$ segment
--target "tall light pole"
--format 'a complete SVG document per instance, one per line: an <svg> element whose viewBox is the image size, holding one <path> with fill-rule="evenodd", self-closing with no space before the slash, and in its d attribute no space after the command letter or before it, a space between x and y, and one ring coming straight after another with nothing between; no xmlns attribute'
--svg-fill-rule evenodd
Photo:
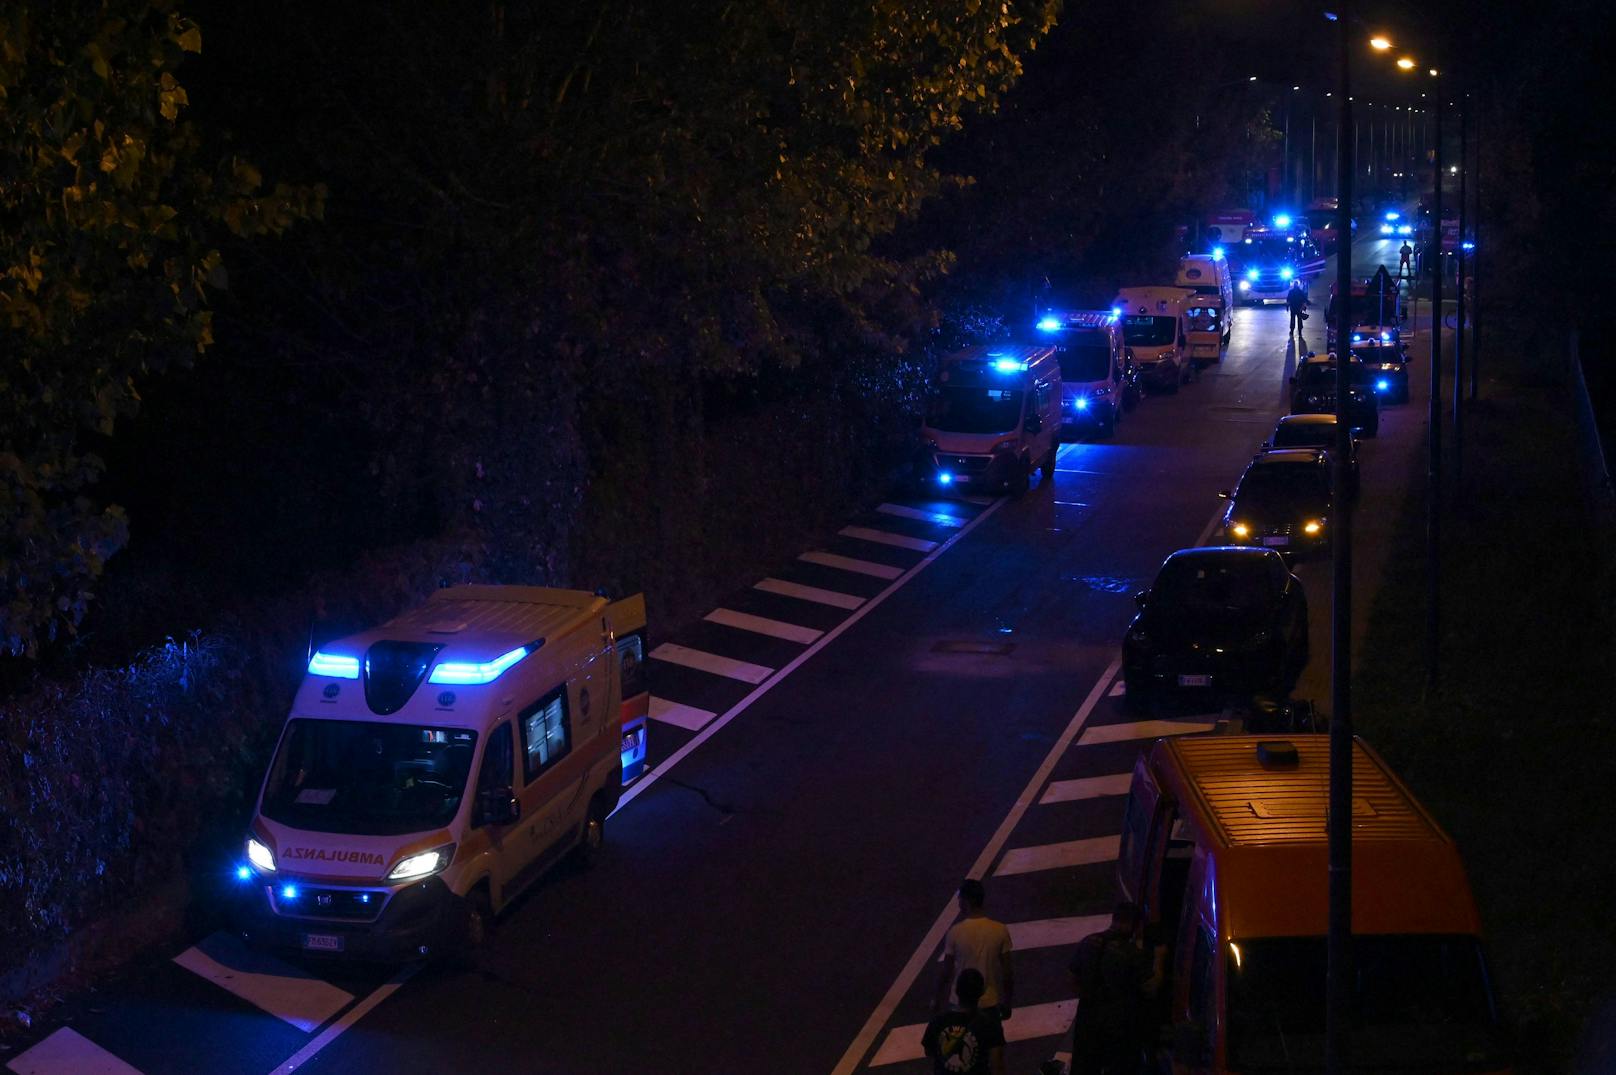
<svg viewBox="0 0 1616 1075"><path fill-rule="evenodd" d="M1479 265L1481 258L1481 226L1482 208L1481 185L1481 155L1480 126L1478 122L1474 148L1475 168L1474 196L1476 212L1475 231L1475 245L1471 252L1471 303L1473 307L1471 314L1471 343L1469 369L1469 399L1473 401L1477 398L1479 375L1479 361L1481 334L1479 324L1480 303L1479 298Z"/></svg>
<svg viewBox="0 0 1616 1075"><path fill-rule="evenodd" d="M1460 100L1459 203L1459 230L1456 254L1456 323L1454 357L1453 429L1456 496L1460 494L1463 468L1463 412L1466 300L1464 285L1468 212L1467 206L1468 142L1470 112L1469 93L1461 93Z"/></svg>
<svg viewBox="0 0 1616 1075"><path fill-rule="evenodd" d="M1443 100L1445 91L1436 68L1430 68L1429 73L1436 83L1433 142L1433 217L1435 241L1431 269L1431 323L1428 425L1427 570L1426 658L1428 687L1434 691L1440 684L1440 585L1441 441L1442 408L1441 404L1440 345L1442 322L1442 134Z"/></svg>

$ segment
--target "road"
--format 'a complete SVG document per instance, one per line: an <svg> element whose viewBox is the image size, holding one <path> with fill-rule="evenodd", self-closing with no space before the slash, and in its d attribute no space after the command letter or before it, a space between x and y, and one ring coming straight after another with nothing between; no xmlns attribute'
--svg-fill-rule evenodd
<svg viewBox="0 0 1616 1075"><path fill-rule="evenodd" d="M1008 1070L1025 1073L1057 1048L1071 1009L1064 968L1074 942L1109 910L1113 853L1131 760L1151 735L1202 730L1214 716L1166 715L1146 723L1123 711L1115 678L1119 639L1140 591L1169 552L1204 539L1238 473L1286 407L1294 360L1282 307L1239 311L1228 356L1174 397L1152 397L1122 422L1114 441L1065 445L1054 476L1017 501L892 500L748 591L726 596L709 619L653 651L655 768L608 824L609 851L590 872L563 867L515 906L479 969L337 972L245 955L219 934L170 959L156 959L63 1010L71 1021L10 1061L11 1070L45 1075L101 1069L111 1072L459 1072L463 1071L737 1073L919 1072L918 1027L928 1017L937 937L951 919L952 890L968 872L987 876L989 913L1013 925L1018 983ZM1360 579L1369 579L1423 433L1425 365L1415 365L1415 400L1384 412L1382 437L1365 445ZM1297 694L1328 701L1328 566L1303 565L1314 643ZM1356 259L1397 257L1391 242L1360 242ZM1319 340L1328 274L1313 286Z"/></svg>

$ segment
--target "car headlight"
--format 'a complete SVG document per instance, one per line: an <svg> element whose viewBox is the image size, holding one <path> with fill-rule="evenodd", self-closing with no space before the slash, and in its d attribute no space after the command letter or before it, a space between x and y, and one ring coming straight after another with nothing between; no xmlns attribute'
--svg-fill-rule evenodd
<svg viewBox="0 0 1616 1075"><path fill-rule="evenodd" d="M246 843L246 855L254 867L264 872L276 872L276 867L273 853L267 846L255 838L249 837Z"/></svg>
<svg viewBox="0 0 1616 1075"><path fill-rule="evenodd" d="M1241 280L1239 283L1239 290L1244 291L1249 291L1251 287L1251 284L1249 280Z"/></svg>
<svg viewBox="0 0 1616 1075"><path fill-rule="evenodd" d="M1234 536L1242 538L1249 536L1250 530L1246 524L1237 522L1230 525L1230 531Z"/></svg>
<svg viewBox="0 0 1616 1075"><path fill-rule="evenodd" d="M1317 535L1323 530L1323 522L1319 520L1309 520L1304 525L1303 529L1305 534L1312 535Z"/></svg>
<svg viewBox="0 0 1616 1075"><path fill-rule="evenodd" d="M1157 361L1163 361L1175 359L1175 353L1171 350L1165 350L1158 353L1157 357Z"/></svg>
<svg viewBox="0 0 1616 1075"><path fill-rule="evenodd" d="M386 876L389 881L403 881L420 879L435 874L447 866L452 859L455 845L450 844L437 849L409 856L399 861Z"/></svg>

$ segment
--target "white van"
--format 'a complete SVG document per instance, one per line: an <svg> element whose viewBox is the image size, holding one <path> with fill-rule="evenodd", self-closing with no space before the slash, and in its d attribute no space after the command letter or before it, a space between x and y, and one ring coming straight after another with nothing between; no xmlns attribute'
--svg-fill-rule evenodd
<svg viewBox="0 0 1616 1075"><path fill-rule="evenodd" d="M1188 359L1185 314L1196 293L1189 288L1153 286L1122 288L1112 304L1119 312L1125 342L1144 383L1171 393L1176 393L1180 384L1192 377L1193 369Z"/></svg>
<svg viewBox="0 0 1616 1075"><path fill-rule="evenodd" d="M1190 288L1200 297L1189 309L1187 331L1191 360L1203 364L1221 361L1222 349L1230 343L1235 302L1235 288L1229 264L1221 248L1215 248L1211 255L1187 255L1181 258L1176 282L1177 286Z"/></svg>
<svg viewBox="0 0 1616 1075"><path fill-rule="evenodd" d="M1061 418L1063 438L1093 431L1106 438L1113 436L1124 409L1137 405L1137 385L1130 385L1119 317L1113 310L1049 310L1037 321L1037 329L1054 346L1060 367L1062 390ZM1135 394L1129 399L1130 386Z"/></svg>
<svg viewBox="0 0 1616 1075"><path fill-rule="evenodd" d="M995 344L975 346L944 357L929 398L922 433L924 449L918 470L924 484L937 491L1008 488L1015 495L1027 491L1033 469L1041 468L1046 481L1052 477L1060 441L1062 389L1061 371L1054 347L1046 345Z"/></svg>
<svg viewBox="0 0 1616 1075"><path fill-rule="evenodd" d="M395 961L481 946L500 910L570 849L589 859L601 849L606 821L621 794L623 761L634 745L623 736L625 708L637 711L644 686L636 681L625 707L624 676L635 678L644 652L645 606L639 596L614 604L587 592L521 586L461 586L436 592L424 605L377 628L324 645L312 655L262 787L237 876L241 883L240 926L254 944L322 955Z"/></svg>

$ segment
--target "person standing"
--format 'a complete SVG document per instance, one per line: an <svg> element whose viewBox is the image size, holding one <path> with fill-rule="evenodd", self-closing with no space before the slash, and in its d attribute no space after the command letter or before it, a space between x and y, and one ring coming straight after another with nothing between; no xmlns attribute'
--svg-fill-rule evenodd
<svg viewBox="0 0 1616 1075"><path fill-rule="evenodd" d="M1306 318L1306 310L1308 306L1308 294L1306 286L1300 278L1292 279L1286 300L1289 311L1290 334L1300 340L1302 335L1302 325Z"/></svg>
<svg viewBox="0 0 1616 1075"><path fill-rule="evenodd" d="M932 1059L935 1075L1005 1075L1003 1048L1005 1042L1000 1018L981 1010L980 1001L986 986L981 972L969 968L960 972L956 981L955 990L958 1002L955 1008L933 1017L923 1034L922 1043L925 1055Z"/></svg>
<svg viewBox="0 0 1616 1075"><path fill-rule="evenodd" d="M985 987L979 1004L984 1012L996 1012L1001 1020L1010 1018L1013 1001L1013 976L1010 958L1012 947L1009 931L1004 924L988 917L984 912L985 890L981 881L967 877L958 888L958 906L964 917L949 930L943 945L940 970L933 1005L933 1012L942 1011L958 971L970 969L978 971L983 977Z"/></svg>
<svg viewBox="0 0 1616 1075"><path fill-rule="evenodd" d="M1071 1075L1135 1075L1151 1024L1151 998L1160 983L1162 968L1155 967L1157 953L1147 953L1135 937L1139 922L1138 906L1123 902L1115 907L1109 928L1086 937L1078 945L1068 969L1079 1001L1073 1021Z"/></svg>
<svg viewBox="0 0 1616 1075"><path fill-rule="evenodd" d="M1400 257L1399 269L1398 272L1399 276L1408 276L1412 274L1412 266L1411 261L1413 250L1406 238L1399 251Z"/></svg>

